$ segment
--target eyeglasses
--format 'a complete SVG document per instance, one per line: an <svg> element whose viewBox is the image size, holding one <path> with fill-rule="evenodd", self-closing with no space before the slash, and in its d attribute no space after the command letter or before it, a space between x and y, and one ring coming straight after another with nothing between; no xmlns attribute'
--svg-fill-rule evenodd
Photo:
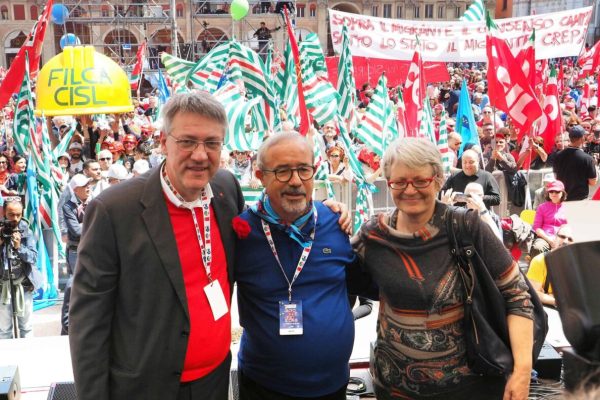
<svg viewBox="0 0 600 400"><path fill-rule="evenodd" d="M206 152L220 152L223 145L223 141L217 140L200 141L189 139L179 139L173 135L169 134L174 140L180 150L187 152L193 152L201 145L203 145L203 150Z"/></svg>
<svg viewBox="0 0 600 400"><path fill-rule="evenodd" d="M572 242L575 240L572 237L560 234L557 234L557 237L561 239L566 240L570 242Z"/></svg>
<svg viewBox="0 0 600 400"><path fill-rule="evenodd" d="M292 178L294 170L296 171L300 180L305 181L311 179L314 175L315 171L315 167L311 166L302 166L295 168L281 168L273 170L269 170L263 169L262 172L271 173L275 175L276 180L280 182L285 183L289 182Z"/></svg>
<svg viewBox="0 0 600 400"><path fill-rule="evenodd" d="M407 189L410 183L415 189L422 189L426 188L431 185L431 183L435 180L435 176L428 178L421 178L413 180L389 181L388 182L388 187L394 190L403 190Z"/></svg>
<svg viewBox="0 0 600 400"><path fill-rule="evenodd" d="M108 157L104 158L99 158L99 161L107 161L112 160L112 157Z"/></svg>
<svg viewBox="0 0 600 400"><path fill-rule="evenodd" d="M0 161L0 164L7 164L7 161Z"/></svg>
<svg viewBox="0 0 600 400"><path fill-rule="evenodd" d="M549 194L557 194L561 193L560 191L556 191L552 190L553 191L548 191Z"/></svg>
<svg viewBox="0 0 600 400"><path fill-rule="evenodd" d="M492 111L483 111L483 114L492 114Z"/></svg>
<svg viewBox="0 0 600 400"><path fill-rule="evenodd" d="M331 154L330 157L337 158L341 157L340 156L339 154Z"/></svg>

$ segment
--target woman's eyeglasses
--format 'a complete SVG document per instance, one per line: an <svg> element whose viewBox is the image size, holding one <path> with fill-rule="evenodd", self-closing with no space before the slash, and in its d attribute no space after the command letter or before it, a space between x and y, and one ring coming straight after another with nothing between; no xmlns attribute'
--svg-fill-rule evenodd
<svg viewBox="0 0 600 400"><path fill-rule="evenodd" d="M334 158L338 158L341 156L338 154L331 154L330 157Z"/></svg>
<svg viewBox="0 0 600 400"><path fill-rule="evenodd" d="M434 181L436 177L434 176L429 178L422 178L411 180L388 181L388 187L394 190L403 190L407 189L410 183L415 189L423 189L428 187Z"/></svg>

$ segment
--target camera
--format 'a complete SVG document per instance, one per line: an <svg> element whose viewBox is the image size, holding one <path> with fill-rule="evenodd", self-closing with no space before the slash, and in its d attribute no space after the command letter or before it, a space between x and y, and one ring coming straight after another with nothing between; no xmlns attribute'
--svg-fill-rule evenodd
<svg viewBox="0 0 600 400"><path fill-rule="evenodd" d="M466 203L468 198L471 196L460 192L455 192L453 199L454 199L454 202L459 202Z"/></svg>
<svg viewBox="0 0 600 400"><path fill-rule="evenodd" d="M5 219L4 219L0 221L0 236L4 239L11 239L15 231L19 231L13 224Z"/></svg>

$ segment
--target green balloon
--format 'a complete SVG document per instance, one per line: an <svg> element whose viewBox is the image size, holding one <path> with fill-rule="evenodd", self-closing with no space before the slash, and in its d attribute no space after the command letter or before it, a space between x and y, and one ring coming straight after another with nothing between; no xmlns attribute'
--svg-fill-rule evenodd
<svg viewBox="0 0 600 400"><path fill-rule="evenodd" d="M247 14L249 10L249 4L247 0L233 0L230 7L230 11L231 15L234 20L238 21L245 17Z"/></svg>

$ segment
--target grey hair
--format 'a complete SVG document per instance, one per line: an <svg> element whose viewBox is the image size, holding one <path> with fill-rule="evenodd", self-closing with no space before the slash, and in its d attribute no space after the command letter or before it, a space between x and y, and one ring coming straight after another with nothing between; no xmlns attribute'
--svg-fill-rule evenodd
<svg viewBox="0 0 600 400"><path fill-rule="evenodd" d="M189 113L196 114L218 123L223 126L223 132L224 134L227 126L227 115L223 105L210 94L208 92L196 90L188 93L182 93L174 94L167 102L162 110L162 116L163 122L162 131L167 134L171 132L173 120L178 113Z"/></svg>
<svg viewBox="0 0 600 400"><path fill-rule="evenodd" d="M398 139L391 143L385 152L383 159L383 170L385 178L389 180L391 175L392 168L396 163L400 163L411 169L417 169L429 165L433 168L434 174L438 179L439 184L442 185L444 177L442 161L440 153L436 146L429 140L422 138L407 137Z"/></svg>
<svg viewBox="0 0 600 400"><path fill-rule="evenodd" d="M297 132L285 132L272 135L262 143L257 152L257 166L260 171L265 167L264 162L264 156L267 151L272 147L283 142L292 141L296 141L299 143L303 143L310 152L312 161L311 162L314 166L314 153L311 145L307 138L301 135Z"/></svg>

